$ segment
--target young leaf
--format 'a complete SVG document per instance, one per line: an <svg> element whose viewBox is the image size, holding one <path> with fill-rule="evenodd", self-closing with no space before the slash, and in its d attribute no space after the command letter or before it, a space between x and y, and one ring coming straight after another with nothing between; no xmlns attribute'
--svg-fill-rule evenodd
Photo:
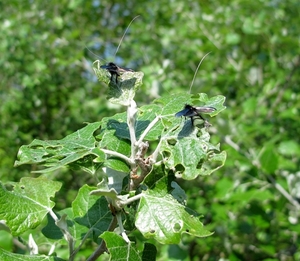
<svg viewBox="0 0 300 261"><path fill-rule="evenodd" d="M20 182L15 185L13 191L7 191L0 183L0 219L5 220L10 229L12 234L15 236L19 235L29 229L32 229L40 225L47 213L54 207L55 203L50 200L61 187L61 182L52 181L41 177L39 178L22 178Z"/></svg>
<svg viewBox="0 0 300 261"><path fill-rule="evenodd" d="M99 81L106 83L109 87L108 95L108 99L113 103L128 106L133 99L135 95L135 93L142 84L142 79L144 75L142 72L130 72L132 71L125 72L120 75L117 80L118 82L112 78L109 72L105 69L101 68L101 64L99 60L98 60L93 63L93 68L96 75Z"/></svg>
<svg viewBox="0 0 300 261"><path fill-rule="evenodd" d="M114 144L109 147L109 141L111 140L114 142L112 143L117 142L121 139L130 140L130 136L127 123L127 115L124 111L123 113L118 113L111 117L107 117L103 118L102 123L100 134L96 137L102 140L101 147L106 147L107 149L111 149L115 146ZM107 138L104 136L108 136ZM118 145L117 148L119 147Z"/></svg>

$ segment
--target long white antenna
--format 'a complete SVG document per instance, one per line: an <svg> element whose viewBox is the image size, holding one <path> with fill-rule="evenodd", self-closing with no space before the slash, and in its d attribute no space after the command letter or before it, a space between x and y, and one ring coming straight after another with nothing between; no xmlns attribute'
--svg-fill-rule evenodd
<svg viewBox="0 0 300 261"><path fill-rule="evenodd" d="M85 48L91 53L101 60L106 61L104 62L108 63L108 61L98 55L93 52L85 45Z"/></svg>
<svg viewBox="0 0 300 261"><path fill-rule="evenodd" d="M208 52L208 53L204 55L204 56L200 61L198 65L194 74L194 76L190 86L189 93L191 93L191 90L196 77L198 71L203 61L211 52Z"/></svg>
<svg viewBox="0 0 300 261"><path fill-rule="evenodd" d="M115 57L118 51L125 36L130 26L134 20L140 16L141 15L137 15L137 16L133 18L127 27L122 37L118 46L114 55L114 57ZM98 58L106 62L107 64L108 62L108 61L96 54L90 50L87 46L86 44L85 47L87 50ZM80 37L81 39L81 36Z"/></svg>
<svg viewBox="0 0 300 261"><path fill-rule="evenodd" d="M137 16L133 18L127 27L122 37L118 46L114 55L114 57L115 57L117 53L124 38L130 26L134 20L140 16L141 15L137 15Z"/></svg>

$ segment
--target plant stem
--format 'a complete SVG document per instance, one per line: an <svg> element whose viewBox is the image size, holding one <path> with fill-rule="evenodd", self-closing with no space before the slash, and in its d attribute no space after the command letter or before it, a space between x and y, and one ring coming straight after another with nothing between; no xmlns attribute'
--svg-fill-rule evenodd
<svg viewBox="0 0 300 261"><path fill-rule="evenodd" d="M135 123L137 111L137 106L134 100L131 100L131 102L129 106L127 108L127 124L129 129L131 144L131 159L133 162L135 157L136 151L136 144L135 146L136 141L135 128Z"/></svg>
<svg viewBox="0 0 300 261"><path fill-rule="evenodd" d="M138 147L141 142L143 142L144 139L147 134L159 120L161 118L160 116L156 116L156 117L148 126L144 131L135 145Z"/></svg>
<svg viewBox="0 0 300 261"><path fill-rule="evenodd" d="M68 243L69 249L69 254L70 256L69 261L75 260L74 259L75 256L73 255L75 242L73 237L68 230L68 226L66 222L66 215L64 215L59 219L55 213L50 208L49 213L54 220L56 225L61 231L63 233L64 237Z"/></svg>
<svg viewBox="0 0 300 261"><path fill-rule="evenodd" d="M128 243L130 243L130 241L127 235L123 226L121 212L117 212L119 213L116 213L116 216L118 223L120 231L121 234L124 240Z"/></svg>
<svg viewBox="0 0 300 261"><path fill-rule="evenodd" d="M129 165L133 166L135 164L134 161L131 160L131 159L124 155L115 151L113 151L105 149L101 149L103 152L112 156L114 156L122 159L126 161Z"/></svg>
<svg viewBox="0 0 300 261"><path fill-rule="evenodd" d="M121 202L122 205L126 205L130 204L135 201L140 199L143 195L144 194L139 194L137 195L136 195L128 199Z"/></svg>

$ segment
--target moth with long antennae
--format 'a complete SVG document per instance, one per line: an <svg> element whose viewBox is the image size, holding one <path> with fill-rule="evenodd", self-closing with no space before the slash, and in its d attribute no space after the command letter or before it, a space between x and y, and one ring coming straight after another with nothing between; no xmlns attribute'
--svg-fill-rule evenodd
<svg viewBox="0 0 300 261"><path fill-rule="evenodd" d="M132 69L119 66L112 62L108 62L107 64L99 66L101 67L99 68L106 69L111 75L111 79L110 77L111 82L113 80L113 76L115 76L115 82L117 85L118 81L118 77L121 76L122 73L127 72L135 72ZM139 17L139 15L135 17L134 17L129 24L126 29L115 52L114 56L116 56L117 53L126 34L130 26L135 19Z"/></svg>
<svg viewBox="0 0 300 261"><path fill-rule="evenodd" d="M204 126L206 127L210 126L209 122L203 118L203 116L199 113L208 113L212 112L216 110L216 108L209 106L196 107L188 104L185 104L184 109L180 111L175 114L176 117L180 117L184 116L185 118L188 117L191 119L192 126L194 126L194 122L195 118L199 118L203 120L204 122ZM190 86L189 93L191 92L191 89L195 80L196 75L203 61L206 57L206 56L210 54L210 52L209 52L202 58L198 65L194 74L194 76Z"/></svg>

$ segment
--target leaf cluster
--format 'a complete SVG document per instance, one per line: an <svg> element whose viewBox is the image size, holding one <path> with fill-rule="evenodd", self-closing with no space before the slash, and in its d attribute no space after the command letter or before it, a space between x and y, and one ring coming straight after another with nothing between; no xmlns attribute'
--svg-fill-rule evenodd
<svg viewBox="0 0 300 261"><path fill-rule="evenodd" d="M126 107L128 111L104 118L99 122L89 123L83 128L59 140L34 140L28 145L24 145L20 148L15 166L26 164L36 164L40 167L34 173L50 174L64 167L77 168L92 175L95 184L100 180L96 188L85 185L80 188L76 198L72 203L72 208L63 209L56 213L53 208L55 204L51 199L60 188L62 183L43 177L35 178L24 178L9 190L2 185L0 200L1 204L0 215L13 235L17 236L43 225L46 214L49 222L42 230L44 236L49 240L59 241L61 246L67 245L70 253L69 260L74 260L88 242L93 242L99 246L93 251L87 260L94 260L105 251L104 240L112 259L127 258L126 260L142 260L148 248L156 248L146 243L144 251L139 251L134 244L137 240L129 234L137 229L145 239L153 239L160 244L179 244L183 233L199 237L206 237L213 234L203 227L198 214L186 206L186 195L175 179L194 180L200 175L209 175L224 165L226 154L220 151L219 146L211 144L207 127L194 126L192 121L174 117L176 111L180 110L187 101L215 108L214 115L225 109L223 105L225 98L221 96L209 98L204 94L194 95L182 94L159 98L151 105L142 106L139 110L134 100L135 93L142 83L143 73L137 72L124 73L114 81L97 60L94 64L94 70L100 81L108 83L108 100ZM112 232L118 226L121 237ZM37 255L38 246L30 250ZM4 257L9 259L9 253L3 252ZM123 224L130 230L125 231ZM119 248L117 253L114 248ZM156 260L154 255L151 260Z"/></svg>

